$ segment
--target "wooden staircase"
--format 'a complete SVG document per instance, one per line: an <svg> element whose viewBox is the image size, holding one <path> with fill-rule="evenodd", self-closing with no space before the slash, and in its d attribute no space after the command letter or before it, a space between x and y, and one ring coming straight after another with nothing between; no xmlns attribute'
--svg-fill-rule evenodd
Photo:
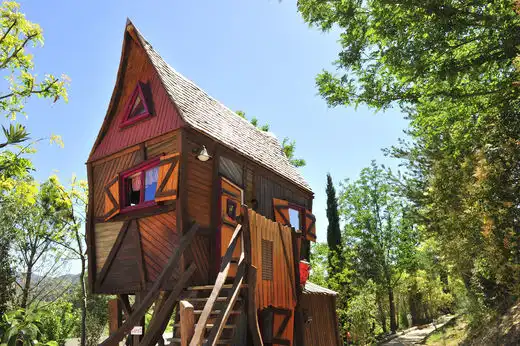
<svg viewBox="0 0 520 346"><path fill-rule="evenodd" d="M175 318L174 333L173 339L169 340L171 345L188 345L188 340L192 337L205 305L206 305L211 293L214 289L215 285L207 285L205 286L198 286L188 287L181 302L177 305L177 313ZM223 329L219 339L214 343L217 345L242 345L246 344L246 334L243 332L247 329L246 310L244 304L246 302L247 284L241 284L239 295L230 310L228 319L221 329ZM231 284L223 285L219 296L216 299L205 325L202 344L208 343L208 338L211 332L216 325L218 317L227 309L226 303L229 292L232 288Z"/></svg>
<svg viewBox="0 0 520 346"><path fill-rule="evenodd" d="M182 273L171 290L162 291L161 287L170 277L180 262L181 256L190 245L199 228L195 223L181 238L180 245L174 252L158 278L142 300L132 306L126 303L126 319L116 332L112 333L100 346L116 346L126 337L130 337L130 330L141 321L150 307L154 304L154 313L145 333L138 342L138 346L163 345L162 336L169 322L176 305L177 307L174 335L170 341L171 345L193 346L210 345L243 345L251 343L255 346L263 346L258 323L256 302L256 269L251 263L251 245L247 208L242 205L244 218L243 225L238 224L222 259L220 270L213 285L186 287L196 268L193 262ZM232 258L239 239L241 246L239 259ZM233 267L232 275L229 271Z"/></svg>

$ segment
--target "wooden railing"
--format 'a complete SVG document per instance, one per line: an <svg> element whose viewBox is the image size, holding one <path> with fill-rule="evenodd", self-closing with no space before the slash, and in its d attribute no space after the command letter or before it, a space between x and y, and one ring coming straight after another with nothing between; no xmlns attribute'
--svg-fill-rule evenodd
<svg viewBox="0 0 520 346"><path fill-rule="evenodd" d="M222 260L219 274L217 276L214 287L204 307L196 326L190 346L208 345L215 346L225 326L242 287L242 283L247 283L247 312L249 329L255 346L264 346L261 339L257 316L255 299L256 295L256 268L251 265L251 243L248 210L246 206L242 206L242 224L237 225ZM239 239L241 239L241 247L240 256L236 273L232 286L227 296L224 306L216 320L206 340L203 340L207 322L212 310L226 280L232 263L232 258Z"/></svg>
<svg viewBox="0 0 520 346"><path fill-rule="evenodd" d="M169 320L168 316L172 313L176 302L181 292L195 271L196 267L193 263L184 271L174 287L171 291L166 291L160 296L161 288L166 281L170 279L174 271L177 267L184 252L190 245L199 228L198 224L194 224L186 234L181 239L179 246L172 255L161 273L142 301L131 308L131 312L126 320L119 329L107 338L100 346L116 346L144 316L153 303L160 305L160 309L156 309L158 312L151 321L149 327L139 345L144 346L155 345L161 336Z"/></svg>

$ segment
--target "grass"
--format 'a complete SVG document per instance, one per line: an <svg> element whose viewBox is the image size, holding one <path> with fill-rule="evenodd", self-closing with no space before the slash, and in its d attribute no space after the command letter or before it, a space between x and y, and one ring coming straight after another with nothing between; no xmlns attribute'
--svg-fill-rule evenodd
<svg viewBox="0 0 520 346"><path fill-rule="evenodd" d="M442 346L453 346L461 344L464 339L466 338L467 322L463 317L457 317L441 328L429 336L424 343L425 345Z"/></svg>

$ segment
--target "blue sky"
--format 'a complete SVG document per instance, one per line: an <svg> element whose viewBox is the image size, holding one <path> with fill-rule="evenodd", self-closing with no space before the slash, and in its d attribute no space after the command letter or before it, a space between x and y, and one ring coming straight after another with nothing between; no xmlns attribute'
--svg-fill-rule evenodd
<svg viewBox="0 0 520 346"><path fill-rule="evenodd" d="M364 108L329 108L317 94L314 78L323 68L333 69L332 63L338 53L337 33L322 33L304 23L297 11L295 1L256 0L158 1L48 1L21 1L22 9L30 20L40 24L44 28L45 46L34 51L37 73L67 74L71 79L68 103L53 104L44 100L32 100L27 107L28 125L33 138L47 137L52 134L60 134L65 142L64 149L43 143L38 146L39 151L34 157L37 179L42 180L55 171L64 182L75 172L81 179L86 177L85 162L103 119L113 89L120 57L125 20L129 17L158 52L176 69L231 109L245 111L248 117L256 116L262 123L269 123L272 131L280 138L289 137L297 142L297 156L305 158L307 166L300 170L315 192L314 211L317 217L318 239L326 242L325 189L325 173L330 172L336 182L345 178L355 178L373 159L391 166L397 166L393 160L385 158L380 149L396 143L406 125L402 115L397 110L379 114Z"/></svg>

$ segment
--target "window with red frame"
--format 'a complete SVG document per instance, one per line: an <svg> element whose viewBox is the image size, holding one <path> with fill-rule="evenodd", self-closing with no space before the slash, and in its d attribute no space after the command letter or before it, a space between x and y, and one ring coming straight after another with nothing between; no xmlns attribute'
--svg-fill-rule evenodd
<svg viewBox="0 0 520 346"><path fill-rule="evenodd" d="M156 159L145 163L129 171L122 173L121 177L122 183L122 208L130 208L154 205L155 203L155 196L158 179L158 173L160 160Z"/></svg>
<svg viewBox="0 0 520 346"><path fill-rule="evenodd" d="M125 108L125 113L121 127L124 127L151 116L150 108L149 108L145 94L146 85L142 82L138 82Z"/></svg>

